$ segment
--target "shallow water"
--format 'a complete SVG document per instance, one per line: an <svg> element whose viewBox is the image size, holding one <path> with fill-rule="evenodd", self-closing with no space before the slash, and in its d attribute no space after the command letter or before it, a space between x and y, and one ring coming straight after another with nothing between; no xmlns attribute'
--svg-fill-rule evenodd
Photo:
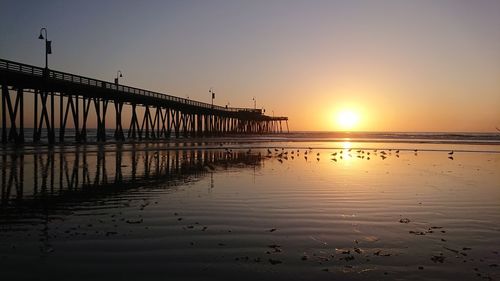
<svg viewBox="0 0 500 281"><path fill-rule="evenodd" d="M104 279L135 280L210 280L231 279L254 280L499 280L500 254L500 153L497 145L394 142L349 142L261 141L257 142L194 143L170 145L156 144L57 147L53 148L6 149L0 154L2 189L0 216L0 272L5 280Z"/></svg>

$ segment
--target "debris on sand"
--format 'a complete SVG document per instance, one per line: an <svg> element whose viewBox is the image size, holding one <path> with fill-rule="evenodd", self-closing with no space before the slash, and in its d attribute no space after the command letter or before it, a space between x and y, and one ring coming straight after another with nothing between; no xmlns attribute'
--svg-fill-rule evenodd
<svg viewBox="0 0 500 281"><path fill-rule="evenodd" d="M275 265L283 263L281 260L270 259L267 261L273 265Z"/></svg>
<svg viewBox="0 0 500 281"><path fill-rule="evenodd" d="M443 248L456 254L459 254L459 251L451 248L445 247L443 247Z"/></svg>
<svg viewBox="0 0 500 281"><path fill-rule="evenodd" d="M398 221L401 223L405 223L406 224L410 222L410 219L406 218L402 218Z"/></svg>
<svg viewBox="0 0 500 281"><path fill-rule="evenodd" d="M138 220L126 220L126 223L131 224L139 224L143 222L143 219L142 218Z"/></svg>
<svg viewBox="0 0 500 281"><path fill-rule="evenodd" d="M278 252L282 252L281 246L276 244L271 244L273 245L268 245L268 247L273 249L275 253L276 251L276 253Z"/></svg>
<svg viewBox="0 0 500 281"><path fill-rule="evenodd" d="M445 257L441 255L435 255L431 257L431 260L435 263L443 263L445 259Z"/></svg>
<svg viewBox="0 0 500 281"><path fill-rule="evenodd" d="M341 260L350 261L355 259L355 257L351 255L343 257L342 257L338 260Z"/></svg>
<svg viewBox="0 0 500 281"><path fill-rule="evenodd" d="M375 252L374 251L374 255L379 256L384 256L388 257L386 256L391 256L391 254L389 253L383 253L381 252L383 251L379 250Z"/></svg>

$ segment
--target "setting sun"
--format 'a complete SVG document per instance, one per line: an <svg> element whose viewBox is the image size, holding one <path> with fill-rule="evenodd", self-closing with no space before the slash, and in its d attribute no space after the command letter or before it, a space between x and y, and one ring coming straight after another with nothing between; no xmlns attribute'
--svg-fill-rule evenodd
<svg viewBox="0 0 500 281"><path fill-rule="evenodd" d="M357 124L359 120L359 115L354 112L350 110L342 110L337 114L336 119L337 124L341 130L349 130L354 129Z"/></svg>

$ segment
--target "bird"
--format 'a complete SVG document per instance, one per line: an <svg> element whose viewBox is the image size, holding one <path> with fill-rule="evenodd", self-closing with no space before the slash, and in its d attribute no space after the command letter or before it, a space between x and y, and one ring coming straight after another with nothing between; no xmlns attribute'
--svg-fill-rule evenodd
<svg viewBox="0 0 500 281"><path fill-rule="evenodd" d="M337 154L337 152L331 154L332 156L336 156Z"/></svg>
<svg viewBox="0 0 500 281"><path fill-rule="evenodd" d="M396 150L397 155L400 151L398 150Z"/></svg>
<svg viewBox="0 0 500 281"><path fill-rule="evenodd" d="M451 160L453 160L455 159L451 156L447 157Z"/></svg>
<svg viewBox="0 0 500 281"><path fill-rule="evenodd" d="M454 151L452 151L447 154L452 155L454 154Z"/></svg>
<svg viewBox="0 0 500 281"><path fill-rule="evenodd" d="M317 155L318 156L321 154L318 152Z"/></svg>

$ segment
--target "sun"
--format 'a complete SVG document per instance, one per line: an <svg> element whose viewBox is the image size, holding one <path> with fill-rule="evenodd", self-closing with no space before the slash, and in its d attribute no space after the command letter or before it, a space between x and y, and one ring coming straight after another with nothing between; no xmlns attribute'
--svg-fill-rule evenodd
<svg viewBox="0 0 500 281"><path fill-rule="evenodd" d="M351 130L355 128L359 120L359 117L357 113L351 110L346 109L339 112L338 113L336 117L336 122L340 129L345 130Z"/></svg>

